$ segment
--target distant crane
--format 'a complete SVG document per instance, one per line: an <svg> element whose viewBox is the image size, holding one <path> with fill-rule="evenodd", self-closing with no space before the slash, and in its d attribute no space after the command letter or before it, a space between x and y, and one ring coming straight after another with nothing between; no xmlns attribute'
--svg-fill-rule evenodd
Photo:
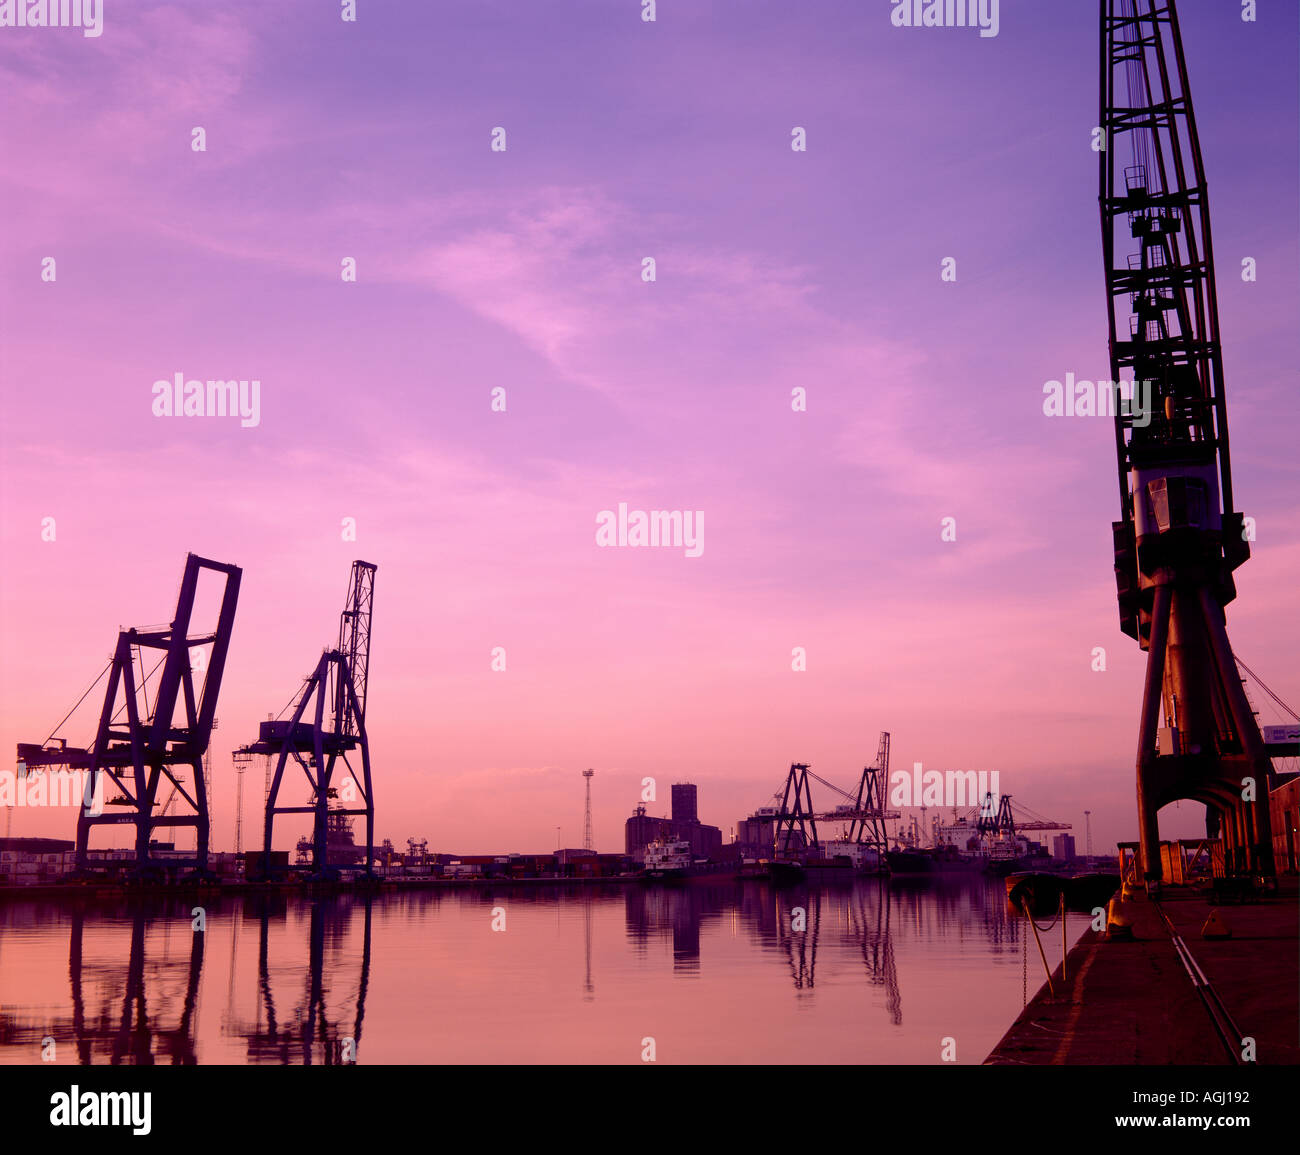
<svg viewBox="0 0 1300 1155"><path fill-rule="evenodd" d="M1093 857L1093 848L1090 821L1091 810L1085 810L1086 848L1086 857L1090 862Z"/></svg>
<svg viewBox="0 0 1300 1155"><path fill-rule="evenodd" d="M413 864L416 868L416 873L428 873L428 860L427 839L418 840L410 836L407 840L408 851L403 866L408 867Z"/></svg>
<svg viewBox="0 0 1300 1155"><path fill-rule="evenodd" d="M237 782L236 814L235 827L235 851L237 858L242 861L243 853L242 818L244 780L245 772L252 755L239 751L235 751L232 756L236 772Z"/></svg>
<svg viewBox="0 0 1300 1155"><path fill-rule="evenodd" d="M359 560L353 563L345 606L341 614L337 647L324 652L314 670L292 702L292 717L260 723L258 740L239 749L241 754L264 755L277 759L265 802L263 874L270 877L274 817L278 814L301 813L314 815L311 860L314 878L329 878L338 873L329 863L328 844L331 816L363 815L366 827L364 870L368 876L372 872L374 812L368 739L365 724L375 565ZM277 805L285 769L291 757L304 773L311 790L310 805ZM334 775L340 760L348 775L336 787ZM359 750L361 778L347 755ZM329 807L336 797L354 805Z"/></svg>
<svg viewBox="0 0 1300 1155"><path fill-rule="evenodd" d="M1135 764L1142 871L1149 887L1162 881L1158 811L1168 803L1187 798L1207 807L1207 836L1222 837L1230 872L1271 876L1274 869L1268 798L1271 762L1237 673L1226 629L1225 606L1237 597L1233 572L1249 558L1247 520L1234 508L1225 392L1206 181L1174 0L1101 0L1101 57L1099 199L1107 297L1111 378L1131 377L1136 400L1113 411L1122 519L1112 524L1120 626L1148 654ZM1253 800L1242 799L1244 779L1255 781Z"/></svg>
<svg viewBox="0 0 1300 1155"><path fill-rule="evenodd" d="M1032 816L1016 821L1011 804L1011 795L1001 795L995 812L994 807L994 798L991 791L986 794L984 803L976 823L977 830L982 834L1003 835L1013 840L1018 832L1031 831L1068 830L1072 828L1070 823L1046 820L1020 807Z"/></svg>
<svg viewBox="0 0 1300 1155"><path fill-rule="evenodd" d="M877 860L882 870L887 868L885 856L889 844L884 821L901 817L901 813L887 810L885 801L889 774L890 732L880 732L876 762L871 766L864 768L853 804L853 816L849 830L849 840L874 849L878 856Z"/></svg>
<svg viewBox="0 0 1300 1155"><path fill-rule="evenodd" d="M809 764L793 763L789 770L776 817L775 849L778 856L789 856L793 850L818 846L818 838L809 782ZM804 847L794 847L795 829L797 825Z"/></svg>
<svg viewBox="0 0 1300 1155"><path fill-rule="evenodd" d="M209 793L204 763L233 626L242 570L188 553L179 591L175 615L168 625L120 631L112 661L82 697L83 701L107 672L108 680L95 740L89 748L69 747L64 739L51 737L41 744L18 744L18 760L28 767L65 767L89 772L85 798L94 798L105 774L122 793L110 800L114 813L92 813L92 807L82 806L77 821L76 870L83 874L92 868L88 846L92 828L102 824L135 825L135 878L156 877L165 866L191 866L199 873L207 871L210 827ZM211 631L190 633L198 582L204 571L224 578L216 626ZM165 861L151 857L150 845L155 827L195 827L197 845L192 857L171 856ZM183 814L153 814L161 781L169 781L189 808ZM174 767L190 766L194 793L186 789ZM195 667L192 650L212 646L205 663ZM153 669L145 670L145 650L162 651ZM148 692L149 679L161 669L151 705ZM195 672L204 674L196 693Z"/></svg>
<svg viewBox="0 0 1300 1155"><path fill-rule="evenodd" d="M820 845L816 822L848 822L848 840L877 850L881 863L887 847L885 820L901 818L901 813L885 810L885 795L888 773L890 738L889 732L881 732L876 762L863 769L856 792L850 793L811 772L809 765L797 763L791 765L784 788L773 796L777 804L775 845L779 854L786 855L797 849L817 849ZM810 780L815 781L846 800L830 811L818 811L813 805ZM796 828L802 846L796 843Z"/></svg>

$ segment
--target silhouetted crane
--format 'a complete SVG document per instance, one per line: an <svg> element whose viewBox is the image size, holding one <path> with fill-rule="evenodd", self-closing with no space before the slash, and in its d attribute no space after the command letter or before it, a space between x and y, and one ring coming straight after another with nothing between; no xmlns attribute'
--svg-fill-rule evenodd
<svg viewBox="0 0 1300 1155"><path fill-rule="evenodd" d="M188 554L173 618L169 625L121 631L113 657L106 670L108 681L95 740L90 748L68 747L64 739L48 738L41 744L18 744L17 756L28 767L64 767L89 771L85 799L94 799L105 774L122 793L109 801L112 813L93 813L90 805L82 805L77 824L76 868L80 874L90 870L89 834L96 825L127 823L135 825L135 877L154 877L166 866L192 865L198 872L206 872L210 823L204 756L208 746L233 625L241 577L241 569ZM224 583L216 627L210 632L189 633L199 579L204 570L224 577ZM166 860L150 858L151 833L160 826L196 828L196 850L192 857L171 855ZM159 786L165 778L186 805L178 814L154 814ZM153 669L146 671L144 654L149 649L163 652ZM173 767L191 767L192 795ZM211 645L205 664L195 666L193 650ZM161 669L152 704L148 697L148 680ZM201 684L196 691L195 672L203 672Z"/></svg>
<svg viewBox="0 0 1300 1155"><path fill-rule="evenodd" d="M312 864L314 878L328 878L337 873L329 862L328 843L331 816L364 815L366 823L364 872L372 873L374 815L369 750L365 719L375 565L360 560L353 562L347 599L340 618L338 646L323 653L317 666L291 704L292 714L288 720L272 719L260 724L258 741L240 748L238 755L265 754L277 759L265 805L263 874L270 877L274 817L278 814L303 813L313 814ZM312 791L309 805L277 805L284 772L291 756L303 772ZM360 751L361 779L347 757L351 751ZM348 775L336 787L334 773L340 760ZM331 800L339 799L354 804L330 807Z"/></svg>
<svg viewBox="0 0 1300 1155"><path fill-rule="evenodd" d="M1249 557L1247 524L1233 504L1226 405L1206 184L1174 0L1102 0L1099 197L1107 289L1111 375L1117 383L1126 370L1142 388L1139 403L1115 405L1115 434L1122 517L1112 525L1121 628L1148 653L1136 766L1140 844L1145 879L1157 885L1162 875L1157 811L1174 800L1193 799L1207 806L1207 834L1223 837L1230 870L1273 874L1268 802L1271 765L1237 673L1226 631L1224 607L1237 596L1232 572Z"/></svg>

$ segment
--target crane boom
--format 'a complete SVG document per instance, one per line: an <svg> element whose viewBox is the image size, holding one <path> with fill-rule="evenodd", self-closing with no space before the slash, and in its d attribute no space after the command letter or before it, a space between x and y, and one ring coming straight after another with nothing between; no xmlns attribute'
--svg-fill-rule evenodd
<svg viewBox="0 0 1300 1155"><path fill-rule="evenodd" d="M377 566L357 559L353 564L350 576L348 597L340 618L338 649L350 673L357 705L355 709L340 680L335 685L335 715L338 733L354 738L358 736L360 726L364 723L375 575Z"/></svg>

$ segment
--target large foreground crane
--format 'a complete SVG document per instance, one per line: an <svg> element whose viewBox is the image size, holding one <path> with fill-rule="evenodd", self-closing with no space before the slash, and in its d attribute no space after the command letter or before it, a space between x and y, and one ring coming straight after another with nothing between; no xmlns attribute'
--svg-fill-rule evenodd
<svg viewBox="0 0 1300 1155"><path fill-rule="evenodd" d="M260 724L258 741L241 748L235 756L268 755L276 760L265 809L263 873L269 878L272 872L271 850L275 815L295 813L313 814L312 863L314 878L330 878L338 872L329 855L331 824L356 815L365 816L366 834L363 868L367 875L372 869L374 812L368 740L365 721L375 565L359 560L353 563L345 607L341 614L337 647L325 651L293 703L290 719L272 719ZM310 789L310 800L304 804L279 805L279 796L290 757L302 769ZM347 756L359 751L361 778ZM336 769L347 770L335 784ZM336 800L346 805L329 805Z"/></svg>
<svg viewBox="0 0 1300 1155"><path fill-rule="evenodd" d="M17 757L27 770L64 767L89 774L77 823L76 868L80 874L92 869L89 844L92 828L106 824L134 825L134 877L145 880L158 876L165 867L193 866L197 872L206 872L210 826L204 756L207 751L233 625L241 577L240 568L188 554L174 616L169 625L121 631L108 672L108 682L94 742L89 748L68 747L64 739L49 739L43 744L18 744ZM200 578L205 570L224 578L217 620L213 630L190 633ZM152 835L157 827L180 828L193 826L197 842L193 856L151 854ZM92 804L104 784L104 775L120 793L108 799L104 811ZM161 813L154 815L161 783L169 782L171 791ZM162 655L150 670L145 655L158 650ZM186 786L180 767L189 767L190 783ZM179 796L181 804L175 814L168 812ZM150 679L158 675L150 700Z"/></svg>
<svg viewBox="0 0 1300 1155"><path fill-rule="evenodd" d="M1121 628L1148 653L1136 765L1140 852L1148 886L1162 880L1158 811L1170 802L1187 798L1207 805L1207 834L1223 839L1229 871L1271 876L1273 869L1268 803L1271 762L1238 676L1226 630L1224 607L1237 595L1232 572L1250 556L1245 521L1233 502L1226 407L1206 184L1174 0L1101 0L1101 128L1099 196L1108 301L1111 377L1117 383L1125 373L1136 383L1131 404L1115 404L1115 430L1122 518L1113 524L1115 568Z"/></svg>

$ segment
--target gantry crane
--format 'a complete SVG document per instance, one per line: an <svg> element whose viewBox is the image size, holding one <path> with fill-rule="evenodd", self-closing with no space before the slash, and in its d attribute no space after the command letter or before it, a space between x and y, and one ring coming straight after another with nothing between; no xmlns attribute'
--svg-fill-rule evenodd
<svg viewBox="0 0 1300 1155"><path fill-rule="evenodd" d="M134 824L135 832L134 878L155 878L165 866L189 866L206 873L210 822L204 763L233 625L242 571L237 567L188 554L174 617L168 626L121 630L113 658L100 676L110 675L94 743L88 748L69 747L64 739L51 737L41 744L18 744L17 757L28 768L65 768L88 771L85 799L77 823L76 868L79 874L92 869L88 846L92 827L104 824ZM217 621L214 630L191 634L190 628L200 576L206 571L224 578ZM192 858L173 854L163 860L150 857L152 831L162 827L195 827L197 845ZM107 802L114 812L97 812L90 804L100 787L103 774L122 792ZM162 813L154 815L160 783L166 778L174 791ZM211 645L204 667L195 666L193 650ZM163 652L153 669L145 669L145 651ZM177 769L181 765L192 768L191 793ZM166 813L177 793L184 803L177 815ZM149 679L162 668L150 704ZM204 673L196 692L195 673Z"/></svg>
<svg viewBox="0 0 1300 1155"><path fill-rule="evenodd" d="M777 857L790 857L794 850L818 846L818 837L809 781L809 768L807 764L793 763L789 770L776 817L774 844ZM803 842L801 847L795 847L795 829L797 825Z"/></svg>
<svg viewBox="0 0 1300 1155"><path fill-rule="evenodd" d="M1117 382L1126 370L1140 386L1137 404L1115 405L1115 436L1122 517L1113 524L1114 558L1121 628L1148 653L1136 765L1139 832L1144 878L1157 887L1162 875L1157 811L1174 800L1191 799L1207 805L1207 834L1223 838L1230 871L1273 874L1268 795L1271 768L1264 743L1240 683L1226 632L1224 607L1236 597L1233 571L1250 556L1245 521L1233 502L1226 407L1206 185L1174 0L1101 0L1101 60L1099 197L1108 306L1111 377Z"/></svg>
<svg viewBox="0 0 1300 1155"><path fill-rule="evenodd" d="M1039 817L1023 818L1017 823L1011 804L1011 795L1001 795L995 812L993 793L988 792L976 820L976 828L980 834L989 834L1014 839L1018 832L1037 831L1071 830L1071 823L1043 819Z"/></svg>
<svg viewBox="0 0 1300 1155"><path fill-rule="evenodd" d="M901 818L901 813L887 810L885 802L889 771L890 732L880 732L877 758L874 765L864 768L853 804L852 819L849 830L849 840L876 850L881 868L885 869L885 855L889 845L884 820Z"/></svg>
<svg viewBox="0 0 1300 1155"><path fill-rule="evenodd" d="M236 756L266 755L277 759L265 806L263 873L269 879L272 871L271 853L274 819L277 814L298 813L313 814L312 863L314 878L331 878L337 873L329 862L328 839L331 816L364 815L366 827L364 871L368 876L372 871L374 813L368 740L365 722L375 565L359 560L353 563L345 606L340 617L338 646L326 651L290 705L290 719L272 719L260 724L258 741L240 748ZM299 805L278 805L285 768L291 756L304 773L310 788L310 802ZM340 760L348 775L336 786L334 773ZM359 750L361 778L347 756ZM330 806L335 799L354 805Z"/></svg>
<svg viewBox="0 0 1300 1155"><path fill-rule="evenodd" d="M862 770L856 793L851 793L812 773L808 764L792 763L783 788L773 796L778 803L775 815L775 846L779 856L790 856L795 849L818 849L820 845L816 822L848 822L847 840L876 850L883 864L887 844L884 820L901 818L901 813L884 809L888 775L890 734L881 731L876 762ZM812 802L810 778L843 798L845 802L832 811L817 811ZM798 827L799 841L794 837Z"/></svg>

